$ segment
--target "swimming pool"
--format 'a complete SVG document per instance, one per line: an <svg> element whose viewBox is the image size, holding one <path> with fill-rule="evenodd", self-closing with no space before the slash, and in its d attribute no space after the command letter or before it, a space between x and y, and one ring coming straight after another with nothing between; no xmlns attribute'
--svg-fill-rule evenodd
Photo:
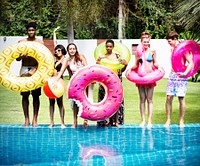
<svg viewBox="0 0 200 166"><path fill-rule="evenodd" d="M111 165L115 166L144 165L184 165L199 165L200 161L199 154L200 156L200 124L186 124L184 129L180 129L178 125L173 125L168 129L164 128L163 125L154 125L151 130L141 128L137 125L124 125L124 128L118 129L114 127L107 128L98 128L95 126L89 126L87 130L80 126L76 129L72 129L68 125L66 129L60 129L60 125L56 125L53 129L49 129L47 125L41 125L37 128L28 127L24 129L23 125L0 125L0 165L67 165L71 166L84 165Z"/></svg>

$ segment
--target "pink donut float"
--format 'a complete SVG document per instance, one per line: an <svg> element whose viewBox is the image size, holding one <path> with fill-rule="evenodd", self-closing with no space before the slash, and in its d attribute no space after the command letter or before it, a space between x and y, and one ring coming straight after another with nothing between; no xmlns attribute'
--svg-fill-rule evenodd
<svg viewBox="0 0 200 166"><path fill-rule="evenodd" d="M78 70L72 77L68 85L68 98L73 99L74 99L79 107L79 116L85 119L92 120L92 121L103 120L108 118L112 116L118 109L123 99L123 89L122 84L120 80L116 74L111 70L108 68L101 65L92 65L90 66L86 66ZM98 82L102 84L104 87L106 93L104 98L101 102L97 103L93 103L89 101L86 95L86 90L87 86L94 82Z"/></svg>
<svg viewBox="0 0 200 166"><path fill-rule="evenodd" d="M184 53L185 54L191 51L192 55L192 59L194 63L194 67L193 68L186 76L187 77L189 77L195 74L200 68L200 48L199 44L192 40L186 40L181 42L175 47L175 48L172 54L171 63L172 61L172 67L173 69L176 73L183 72L185 71L187 67L185 63Z"/></svg>

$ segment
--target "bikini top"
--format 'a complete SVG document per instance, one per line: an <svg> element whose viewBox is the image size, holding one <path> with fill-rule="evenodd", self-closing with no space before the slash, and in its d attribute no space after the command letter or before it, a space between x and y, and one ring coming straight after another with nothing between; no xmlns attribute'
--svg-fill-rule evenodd
<svg viewBox="0 0 200 166"><path fill-rule="evenodd" d="M150 53L149 51L148 56L146 60L148 62L152 62L153 61L153 57L151 51Z"/></svg>
<svg viewBox="0 0 200 166"><path fill-rule="evenodd" d="M62 63L59 63L55 68L57 71L58 73L60 71L62 67ZM57 62L56 60L55 65Z"/></svg>
<svg viewBox="0 0 200 166"><path fill-rule="evenodd" d="M62 67L62 63L61 62L56 66L55 67L56 71L59 72L60 71ZM63 75L60 77L63 78ZM55 65L57 62L56 60Z"/></svg>

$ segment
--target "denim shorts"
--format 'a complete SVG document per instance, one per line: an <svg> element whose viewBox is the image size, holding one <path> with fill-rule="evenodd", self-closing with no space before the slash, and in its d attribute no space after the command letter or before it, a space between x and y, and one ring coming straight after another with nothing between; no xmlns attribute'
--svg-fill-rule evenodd
<svg viewBox="0 0 200 166"><path fill-rule="evenodd" d="M169 76L167 85L166 90L166 95L175 96L184 97L186 95L187 87L187 82L188 84L187 78L181 78L178 76L173 72L171 72Z"/></svg>

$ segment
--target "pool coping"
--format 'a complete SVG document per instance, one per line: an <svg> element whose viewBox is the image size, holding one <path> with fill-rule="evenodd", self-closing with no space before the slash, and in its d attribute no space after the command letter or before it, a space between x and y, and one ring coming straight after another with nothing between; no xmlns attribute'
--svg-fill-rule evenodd
<svg viewBox="0 0 200 166"><path fill-rule="evenodd" d="M29 127L24 127L24 125L22 124L0 124L0 128L33 128L32 125L28 126ZM152 129L157 128L180 128L179 124L171 124L170 127L165 127L164 124L153 124ZM42 128L47 128L51 129L56 128L60 128L60 124L54 124L56 125L52 128L48 128L49 124L39 124L38 127L37 127L33 129ZM143 128L139 126L139 124L125 124L120 126L123 128ZM185 124L185 128L192 127L200 127L200 123L193 123L189 124ZM96 124L91 124L87 127L89 128L91 127L102 128L103 128L105 127L102 127L97 127ZM67 123L66 128L71 128L71 126L72 125L68 124ZM80 127L82 127L82 125L78 125L78 129ZM111 128L115 128L117 127L112 126L114 127L111 127ZM110 128L109 126L104 128L106 128ZM143 127L146 128L146 127L147 126Z"/></svg>

